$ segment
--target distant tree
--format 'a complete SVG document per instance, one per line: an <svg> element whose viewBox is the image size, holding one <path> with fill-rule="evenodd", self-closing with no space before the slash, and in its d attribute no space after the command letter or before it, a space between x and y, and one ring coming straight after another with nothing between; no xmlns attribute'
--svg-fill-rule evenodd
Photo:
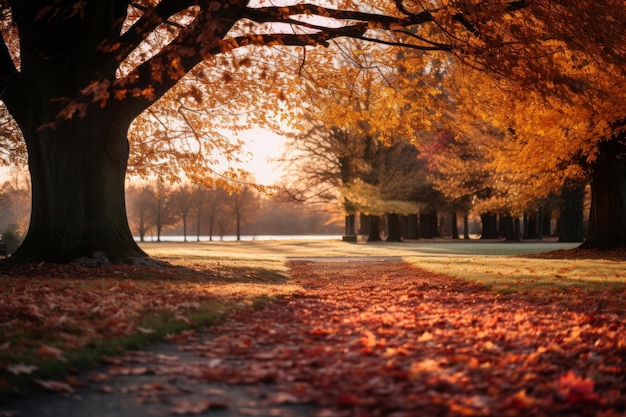
<svg viewBox="0 0 626 417"><path fill-rule="evenodd" d="M206 213L205 221L208 227L209 240L213 240L213 236L215 235L215 227L218 226L220 236L223 236L227 223L225 211L226 211L228 198L228 194L224 189L218 188L214 188L207 191L206 196L205 215Z"/></svg>
<svg viewBox="0 0 626 417"><path fill-rule="evenodd" d="M0 187L0 234L4 243L9 245L9 251L13 252L17 247L24 235L27 229L30 212L30 192L27 188L20 186L20 182L6 181Z"/></svg>
<svg viewBox="0 0 626 417"><path fill-rule="evenodd" d="M182 222L183 230L183 238L185 242L187 242L188 222L189 216L193 208L193 197L194 197L192 188L187 184L181 184L173 189L169 196L169 202L173 215Z"/></svg>
<svg viewBox="0 0 626 417"><path fill-rule="evenodd" d="M294 136L288 147L287 160L291 169L288 179L287 193L298 201L336 201L346 213L346 233L354 230L354 215L359 212L380 216L389 213L402 214L416 213L415 203L406 213L408 202L413 199L412 191L423 176L415 175L416 151L411 143L419 130L428 128L420 114L430 111L436 120L434 108L439 104L440 94L434 92L438 81L434 69L435 64L423 62L424 66L401 71L391 67L376 53L363 54L355 51L340 68L342 76L336 77L326 72L304 66L301 71L306 73L305 96L303 100L303 114L294 127L300 134ZM397 80L404 77L411 78L418 73L421 77L422 84L409 89L398 87ZM371 238L378 232L374 226ZM316 62L325 59L316 57Z"/></svg>
<svg viewBox="0 0 626 417"><path fill-rule="evenodd" d="M241 241L241 231L242 225L252 217L259 208L259 195L255 188L248 186L243 186L236 192L230 194L226 200L226 203L235 221L236 237L237 241Z"/></svg>
<svg viewBox="0 0 626 417"><path fill-rule="evenodd" d="M0 166L4 166L22 168L26 165L26 146L23 140L23 136L19 127L8 111L6 107L0 105Z"/></svg>
<svg viewBox="0 0 626 417"><path fill-rule="evenodd" d="M291 201L285 201L282 197L275 195L267 196L260 194L259 208L255 215L248 223L246 227L250 234L257 235L271 234L284 235L321 234L340 234L340 223L343 213L335 204L310 204L306 205Z"/></svg>
<svg viewBox="0 0 626 417"><path fill-rule="evenodd" d="M582 242L585 236L583 228L583 224L585 216L584 209L585 185L569 184L562 189L560 196L560 214L558 226L559 238L559 242Z"/></svg>
<svg viewBox="0 0 626 417"><path fill-rule="evenodd" d="M200 241L201 234L202 230L202 225L205 218L206 213L205 213L209 191L204 184L195 184L192 190L191 202L191 211L193 216L195 216L196 228L196 240Z"/></svg>
<svg viewBox="0 0 626 417"><path fill-rule="evenodd" d="M152 207L157 239L160 243L164 227L174 225L179 219L179 217L171 196L172 190L170 186L161 180L156 180L156 191L154 195Z"/></svg>
<svg viewBox="0 0 626 417"><path fill-rule="evenodd" d="M134 231L138 234L141 242L145 241L146 234L155 226L154 207L156 191L150 184L145 184L140 186L136 186L132 185L127 188L126 198L127 202L129 223L133 227Z"/></svg>

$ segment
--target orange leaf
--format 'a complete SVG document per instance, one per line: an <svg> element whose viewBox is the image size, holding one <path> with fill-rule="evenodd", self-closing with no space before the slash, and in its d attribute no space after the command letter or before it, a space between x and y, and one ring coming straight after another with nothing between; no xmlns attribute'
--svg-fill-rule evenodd
<svg viewBox="0 0 626 417"><path fill-rule="evenodd" d="M597 399L598 395L594 391L594 383L592 380L578 376L573 371L569 371L567 374L560 376L558 384L558 392L567 402L577 402L583 400L592 400Z"/></svg>
<svg viewBox="0 0 626 417"><path fill-rule="evenodd" d="M47 345L42 345L37 349L36 354L39 356L43 358L50 359L62 359L62 352L60 349Z"/></svg>

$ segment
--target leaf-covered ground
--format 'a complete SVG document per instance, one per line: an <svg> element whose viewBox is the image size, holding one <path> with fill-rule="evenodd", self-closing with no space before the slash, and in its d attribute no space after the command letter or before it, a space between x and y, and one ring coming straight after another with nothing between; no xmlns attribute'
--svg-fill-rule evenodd
<svg viewBox="0 0 626 417"><path fill-rule="evenodd" d="M420 270L401 262L294 262L290 265L293 282L306 290L253 311L242 311L201 333L189 332L169 339L176 345L175 354L150 353L142 362L142 352L118 360L107 371L91 374L86 380L100 384L98 389L110 402L146 404L152 415L288 415L343 416L587 416L608 417L626 415L626 291L542 291L499 294L477 285ZM241 406L240 384L262 388ZM74 391L71 380L47 388L70 393ZM146 382L128 379L151 376ZM295 408L294 404L313 404L309 407ZM131 382L120 385L120 378Z"/></svg>
<svg viewBox="0 0 626 417"><path fill-rule="evenodd" d="M285 283L286 277L276 272L214 263L197 265L189 263L185 266L143 266L135 265L111 266L97 269L71 265L31 264L0 269L0 399L29 390L33 380L54 377L76 367L90 366L103 356L118 354L124 349L144 345L161 339L164 335L216 321L227 313L242 308L247 309L270 296L294 292L294 287Z"/></svg>

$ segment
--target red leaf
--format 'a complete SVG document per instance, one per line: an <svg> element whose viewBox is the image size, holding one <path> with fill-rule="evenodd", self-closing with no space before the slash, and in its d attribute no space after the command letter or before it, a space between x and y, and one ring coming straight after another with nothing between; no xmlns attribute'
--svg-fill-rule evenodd
<svg viewBox="0 0 626 417"><path fill-rule="evenodd" d="M62 352L60 349L50 346L46 345L42 345L37 349L36 354L39 356L46 359L56 359L65 360L62 356Z"/></svg>
<svg viewBox="0 0 626 417"><path fill-rule="evenodd" d="M197 415L203 413L208 410L211 406L211 402L209 400L205 400L193 401L185 399L186 400L177 401L174 406L170 408L170 413L177 415Z"/></svg>
<svg viewBox="0 0 626 417"><path fill-rule="evenodd" d="M568 402L590 401L595 400L599 397L594 391L594 383L592 380L578 376L573 371L569 371L567 374L563 375L559 378L558 387L557 389L560 396Z"/></svg>

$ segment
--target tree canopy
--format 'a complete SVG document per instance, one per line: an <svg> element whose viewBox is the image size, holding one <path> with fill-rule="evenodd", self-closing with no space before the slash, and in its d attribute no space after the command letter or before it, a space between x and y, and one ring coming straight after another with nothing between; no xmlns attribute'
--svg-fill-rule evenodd
<svg viewBox="0 0 626 417"><path fill-rule="evenodd" d="M0 1L0 97L23 135L32 182L33 210L28 235L12 261L43 261L66 262L83 257L95 257L104 261L130 261L146 257L132 240L124 208L124 181L130 156L134 166L150 165L166 176L179 167L198 177L206 161L199 156L210 142L199 140L182 151L157 144L163 113L176 113L175 132L181 125L199 139L215 114L214 95L232 99L243 111L290 96L274 85L281 62L276 53L290 47L303 66L313 46L327 46L339 38L353 38L389 52L385 60L401 62L400 68L413 76L405 77L408 88L420 80L417 68L425 62L424 52L442 51L436 58L453 81L447 88L459 111L474 114L505 133L505 140L521 150L510 162L536 170L538 177L566 166L564 172L578 175L574 162L590 176L594 195L610 195L614 205L593 200L590 246L623 245L626 238L626 183L624 169L624 101L626 9L620 0L570 2L565 0L507 1L484 2L475 0L423 2L412 1L319 1L304 2L165 0L123 1L119 0ZM170 108L149 108L179 85L184 95L169 98ZM538 147L548 149L552 158L535 158L524 165L520 161ZM0 140L12 154L20 151L20 142L10 135ZM174 152L178 162L162 171L164 152ZM142 116L141 129L128 137L130 125ZM220 118L208 130L218 141ZM243 85L253 87L239 101ZM195 85L201 78L207 90L199 91Z"/></svg>

